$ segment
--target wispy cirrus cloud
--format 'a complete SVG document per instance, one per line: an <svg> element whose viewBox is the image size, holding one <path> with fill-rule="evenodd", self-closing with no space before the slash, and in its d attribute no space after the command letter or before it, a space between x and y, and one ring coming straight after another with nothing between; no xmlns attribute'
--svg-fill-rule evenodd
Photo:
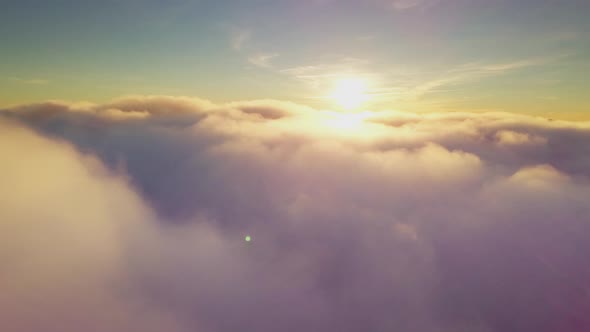
<svg viewBox="0 0 590 332"><path fill-rule="evenodd" d="M252 31L248 29L242 28L235 28L231 30L230 35L230 43L233 49L240 52L251 39L252 37Z"/></svg>
<svg viewBox="0 0 590 332"><path fill-rule="evenodd" d="M278 57L280 53L273 52L269 52L257 51L249 44L252 40L253 34L251 30L241 28L243 29L234 29L231 33L230 43L231 43L233 49L241 54L249 54L246 57L247 62L255 66L260 68L264 68L268 69L272 67L272 60Z"/></svg>
<svg viewBox="0 0 590 332"><path fill-rule="evenodd" d="M272 60L278 57L280 55L277 53L258 53L248 57L248 62L258 67L265 68L271 68L272 66Z"/></svg>
<svg viewBox="0 0 590 332"><path fill-rule="evenodd" d="M534 57L505 62L474 62L463 64L426 74L429 78L413 86L409 87L408 91L408 95L414 97L419 97L441 88L460 85L479 80L484 80L485 78L504 75L527 68L545 65L564 57L562 54L561 56L539 57Z"/></svg>
<svg viewBox="0 0 590 332"><path fill-rule="evenodd" d="M326 92L336 80L349 77L356 77L374 80L376 75L371 68L369 60L360 58L344 56L340 56L334 57L332 56L327 59L310 64L306 64L276 69L277 72L303 84L313 89ZM312 97L318 97L317 95Z"/></svg>
<svg viewBox="0 0 590 332"><path fill-rule="evenodd" d="M364 79L371 84L368 92L371 105L379 105L384 108L399 107L415 110L422 108L428 110L441 110L450 105L469 104L466 100L477 96L461 96L459 91L471 83L481 84L487 80L505 75L512 75L521 70L534 67L545 67L564 58L569 54L546 55L501 61L472 59L467 59L462 63L458 62L441 64L428 62L419 66L407 65L396 65L395 61L364 58L350 54L327 54L316 56L313 60L288 57L289 52L281 52L273 50L257 49L252 41L253 35L250 30L242 29L234 32L232 41L234 49L244 57L244 61L262 70L271 71L290 79L286 84L298 84L292 97L301 100L310 100L317 105L330 103L327 97L338 79L350 77ZM436 5L438 1L405 0L392 2L398 10L426 8ZM443 96L442 92L452 91L453 96ZM281 53L281 61L276 60Z"/></svg>
<svg viewBox="0 0 590 332"><path fill-rule="evenodd" d="M343 57L313 64L296 66L285 68L274 68L279 73L285 75L323 93L329 90L334 81L341 78L352 77L363 78L370 82L370 88L368 92L374 104L382 104L406 102L435 105L435 101L424 99L434 92L446 90L451 88L456 89L476 81L480 82L493 77L505 75L511 75L520 70L533 67L540 67L559 60L568 55L559 55L561 56L534 57L502 62L476 61L449 66L437 67L427 66L416 68L410 66L404 67L395 67L390 70L382 68L378 70L383 64L374 64L367 60L350 57ZM322 97L321 93L317 97Z"/></svg>

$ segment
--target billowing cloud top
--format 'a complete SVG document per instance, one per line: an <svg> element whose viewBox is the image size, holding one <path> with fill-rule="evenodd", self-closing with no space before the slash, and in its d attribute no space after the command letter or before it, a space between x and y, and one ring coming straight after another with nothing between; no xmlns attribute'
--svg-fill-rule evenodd
<svg viewBox="0 0 590 332"><path fill-rule="evenodd" d="M363 119L271 100L217 105L202 99L137 96L102 104L47 102L2 110L0 120L0 258L0 321L5 331L169 331L173 332L196 331L422 331L427 332L590 331L590 240L590 125L499 113L412 114L393 112L368 113Z"/></svg>

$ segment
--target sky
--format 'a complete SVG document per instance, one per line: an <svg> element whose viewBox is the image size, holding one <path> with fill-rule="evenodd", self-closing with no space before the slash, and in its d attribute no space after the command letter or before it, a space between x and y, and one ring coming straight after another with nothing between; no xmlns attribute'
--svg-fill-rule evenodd
<svg viewBox="0 0 590 332"><path fill-rule="evenodd" d="M373 109L419 112L440 111L506 111L569 119L588 119L588 86L585 81L590 72L590 25L585 14L590 8L588 1L526 0L380 0L224 1L171 0L43 1L4 1L0 13L0 40L3 46L0 67L0 105L6 106L52 99L102 102L126 95L168 95L195 96L219 102L259 99L279 99L325 109L335 108L327 97L338 79L352 77L365 79L370 100L363 106Z"/></svg>
<svg viewBox="0 0 590 332"><path fill-rule="evenodd" d="M37 1L0 1L0 330L12 332L285 332L589 332L590 328L590 120L588 76L589 1L417 0L377 0L219 1L169 0Z"/></svg>

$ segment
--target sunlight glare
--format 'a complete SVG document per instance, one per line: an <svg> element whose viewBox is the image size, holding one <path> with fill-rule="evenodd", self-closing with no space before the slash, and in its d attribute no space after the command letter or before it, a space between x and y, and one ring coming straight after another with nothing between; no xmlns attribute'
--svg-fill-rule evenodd
<svg viewBox="0 0 590 332"><path fill-rule="evenodd" d="M335 129L348 131L360 129L363 125L364 121L369 115L366 113L339 113L335 112L330 115L327 121L327 125Z"/></svg>
<svg viewBox="0 0 590 332"><path fill-rule="evenodd" d="M336 82L333 90L330 96L332 100L343 108L349 110L355 109L359 107L369 99L367 92L367 84L364 80L356 78L348 78L346 79L342 79Z"/></svg>

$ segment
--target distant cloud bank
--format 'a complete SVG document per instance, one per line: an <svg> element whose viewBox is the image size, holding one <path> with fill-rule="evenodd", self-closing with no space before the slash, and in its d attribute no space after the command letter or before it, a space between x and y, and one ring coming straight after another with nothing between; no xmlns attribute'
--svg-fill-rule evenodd
<svg viewBox="0 0 590 332"><path fill-rule="evenodd" d="M302 331L545 332L590 330L590 158L590 123L556 121L504 113L373 113L360 123L342 126L338 115L291 103L268 100L216 104L203 99L160 96L134 96L103 104L52 101L0 110L0 309L0 325L7 331L32 332L123 331L218 332L243 331Z"/></svg>

